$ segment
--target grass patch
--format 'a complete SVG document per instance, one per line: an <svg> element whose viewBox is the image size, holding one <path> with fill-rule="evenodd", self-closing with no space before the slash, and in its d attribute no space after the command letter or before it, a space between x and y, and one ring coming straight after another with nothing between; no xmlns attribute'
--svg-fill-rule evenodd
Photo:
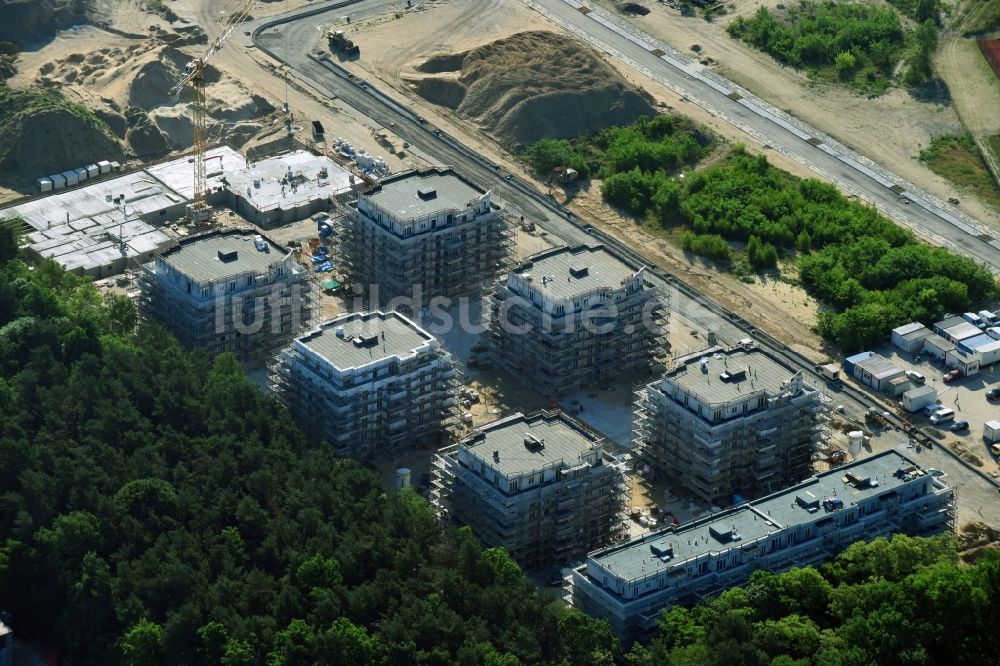
<svg viewBox="0 0 1000 666"><path fill-rule="evenodd" d="M958 187L971 192L984 202L996 207L1000 208L1000 191L983 162L970 135L961 136L944 136L933 139L929 147L921 151L920 158L934 172L947 179ZM1000 137L990 137L990 148L995 151L1000 147Z"/></svg>
<svg viewBox="0 0 1000 666"><path fill-rule="evenodd" d="M970 14L964 25L965 31L964 35L977 35L1000 30L1000 0L976 0L977 6L971 10Z"/></svg>

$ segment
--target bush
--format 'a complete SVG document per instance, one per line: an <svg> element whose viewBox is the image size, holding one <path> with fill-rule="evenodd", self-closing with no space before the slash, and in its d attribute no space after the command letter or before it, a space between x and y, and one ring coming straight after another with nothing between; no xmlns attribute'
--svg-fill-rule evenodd
<svg viewBox="0 0 1000 666"><path fill-rule="evenodd" d="M796 7L790 8L783 20L762 6L750 19L739 17L726 28L731 36L744 41L769 54L781 62L806 69L812 74L832 81L843 80L860 90L869 93L878 93L887 88L895 65L905 46L905 36L898 14L887 8L855 3L818 3L803 1ZM852 77L850 73L860 70L867 72L873 71L878 74L872 81L867 77Z"/></svg>
<svg viewBox="0 0 1000 666"><path fill-rule="evenodd" d="M721 236L717 234L711 234L699 235L689 231L684 231L681 236L681 245L684 250L698 255L717 260L728 261L730 258L730 247L726 240Z"/></svg>

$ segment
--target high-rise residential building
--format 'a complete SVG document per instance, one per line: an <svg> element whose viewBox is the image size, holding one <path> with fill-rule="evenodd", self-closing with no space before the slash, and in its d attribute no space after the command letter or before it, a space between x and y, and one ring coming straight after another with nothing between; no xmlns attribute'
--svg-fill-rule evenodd
<svg viewBox="0 0 1000 666"><path fill-rule="evenodd" d="M264 364L312 319L313 300L307 272L295 263L290 250L251 230L218 230L202 235L185 238L176 246L154 256L153 261L144 265L140 278L142 311L171 330L181 343L190 348L199 348L213 355L232 351L244 364Z"/></svg>
<svg viewBox="0 0 1000 666"><path fill-rule="evenodd" d="M496 286L491 299L490 333L491 350L496 362L544 394L555 397L586 385L599 385L625 373L642 376L663 368L659 358L665 341L666 308L657 289L645 281L645 268L618 256L601 245L553 248L534 255L513 269Z"/></svg>
<svg viewBox="0 0 1000 666"><path fill-rule="evenodd" d="M357 203L338 219L336 232L341 260L353 283L365 287L371 306L391 306L400 299L414 299L410 309L423 307L435 296L452 298L475 295L504 269L512 250L512 229L503 211L493 204L492 195L450 169L433 169L424 171L407 171L392 175L359 196Z"/></svg>
<svg viewBox="0 0 1000 666"><path fill-rule="evenodd" d="M591 552L584 564L570 571L567 601L592 616L608 620L619 637L629 642L654 630L663 610L673 606L694 604L711 595L746 582L753 571L760 569L774 572L826 562L853 542L900 533L922 536L954 528L955 493L944 481L894 449L817 475L773 495L705 516L684 525L659 530L622 544Z"/></svg>
<svg viewBox="0 0 1000 666"><path fill-rule="evenodd" d="M736 348L693 354L677 359L663 377L638 390L633 438L639 456L672 484L677 492L709 504L724 505L774 492L811 475L811 456L824 428L826 398L797 372L748 340Z"/></svg>
<svg viewBox="0 0 1000 666"><path fill-rule="evenodd" d="M591 550L626 536L626 504L629 493L622 466L604 450L602 438L561 412L539 412L529 415L517 413L485 425L455 445L441 450L436 460L431 502L446 516L469 525L486 544L505 548L521 565L530 568L551 564L564 564L581 557Z"/></svg>
<svg viewBox="0 0 1000 666"><path fill-rule="evenodd" d="M283 351L271 368L269 383L272 390L290 409L294 418L315 441L327 443L342 457L363 458L382 453L429 446L440 447L450 428L456 425L458 370L452 355L444 349L438 340L407 317L397 312L355 312L336 317L295 338L290 347Z"/></svg>

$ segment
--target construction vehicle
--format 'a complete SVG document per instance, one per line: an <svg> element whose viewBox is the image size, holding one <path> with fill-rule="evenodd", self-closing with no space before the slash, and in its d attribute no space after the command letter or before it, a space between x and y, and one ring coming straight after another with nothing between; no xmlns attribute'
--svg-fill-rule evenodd
<svg viewBox="0 0 1000 666"><path fill-rule="evenodd" d="M237 26L250 18L250 13L260 0L243 0L238 9L234 12L221 32L201 56L188 63L181 80L169 91L171 95L178 94L188 83L192 86L193 96L191 104L194 162L193 194L191 203L188 208L188 216L194 224L205 224L210 220L211 212L206 200L207 182L205 163L205 153L207 148L206 129L206 100L204 74L205 67L235 30Z"/></svg>
<svg viewBox="0 0 1000 666"><path fill-rule="evenodd" d="M328 41L331 49L340 51L349 57L360 55L360 49L353 41L346 37L345 33L341 30L330 30L327 34Z"/></svg>

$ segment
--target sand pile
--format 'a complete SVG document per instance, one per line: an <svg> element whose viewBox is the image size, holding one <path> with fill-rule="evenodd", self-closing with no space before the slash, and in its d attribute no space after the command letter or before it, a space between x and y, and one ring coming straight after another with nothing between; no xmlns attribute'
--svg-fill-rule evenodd
<svg viewBox="0 0 1000 666"><path fill-rule="evenodd" d="M630 85L591 51L574 39L550 32L537 31L519 33L463 53L432 56L404 77L422 97L433 103L449 108L480 126L503 143L512 147L528 145L542 138L571 138L609 126L627 124L642 115L654 115L655 111L648 99L639 89Z"/></svg>
<svg viewBox="0 0 1000 666"><path fill-rule="evenodd" d="M53 93L38 90L14 91L0 85L0 171L11 184L30 182L39 177L92 163L98 160L122 160L124 154L120 143L107 126L81 106L68 103Z"/></svg>
<svg viewBox="0 0 1000 666"><path fill-rule="evenodd" d="M182 77L182 72L192 57L173 46L162 46L150 40L127 48L105 48L89 53L74 53L43 66L36 77L37 85L63 90L70 88L81 93L87 106L122 138L133 154L144 159L153 159L191 146L192 136L189 105L191 90L184 90L175 96L168 92ZM207 87L208 134L211 140L226 139L237 146L262 128L260 120L276 110L264 98L253 94L234 78L208 65L204 75Z"/></svg>
<svg viewBox="0 0 1000 666"><path fill-rule="evenodd" d="M0 41L12 41L22 46L47 36L58 30L86 20L85 14L77 14L78 8L81 12L87 4L66 0L0 0Z"/></svg>

